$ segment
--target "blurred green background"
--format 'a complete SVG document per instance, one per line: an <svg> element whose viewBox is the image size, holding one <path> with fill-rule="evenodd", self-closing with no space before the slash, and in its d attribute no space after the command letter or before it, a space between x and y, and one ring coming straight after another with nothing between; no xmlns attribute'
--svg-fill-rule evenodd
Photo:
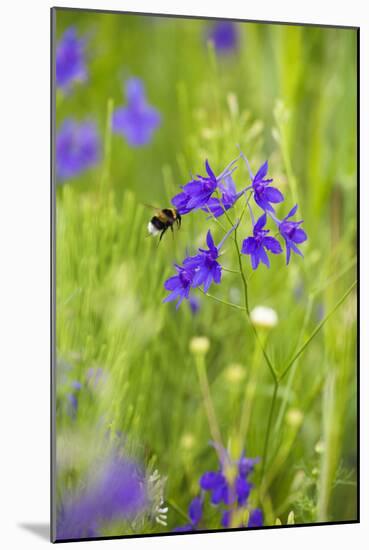
<svg viewBox="0 0 369 550"><path fill-rule="evenodd" d="M279 324L265 335L268 351L281 370L298 343L303 341L350 286L356 277L356 107L356 30L237 22L238 50L221 56L206 39L214 21L56 10L56 42L70 25L87 38L88 81L67 94L57 91L56 127L69 118L97 120L103 146L101 164L57 186L57 295L56 316L58 368L64 373L57 383L57 415L58 499L65 489L77 486L87 464L94 461L104 444L102 433L124 433L138 459L166 476L165 500L169 504L168 527L147 523L143 532L164 532L183 522L179 510L186 511L190 499L198 493L198 479L205 470L216 469L216 455L209 443L210 435L189 343L193 336L207 336L211 344L206 360L209 382L224 442L229 441L237 431L245 401L249 410L245 446L248 457L261 456L273 386L270 376L243 315L198 293L202 304L195 317L185 302L177 312L171 304L163 304L163 281L173 274L173 263L203 244L209 224L203 212L184 216L182 230L165 235L160 245L146 234L151 212L143 203L166 207L192 173L203 173L206 157L217 174L238 154L238 144L255 170L268 158L270 174L287 199L279 214L286 214L297 200L308 238L303 259L295 256L287 268L284 257L274 257L270 271L261 266L252 277L248 257L243 257L248 273L250 306L271 306L278 314ZM274 524L277 517L285 524L292 509L297 523L356 519L357 412L356 405L356 298L354 291L333 315L283 381L274 418L267 471L267 490L262 503L267 526ZM133 75L144 80L149 103L160 111L163 123L148 146L133 149L120 135L111 134L109 120L112 109L125 103L123 81ZM210 292L233 303L242 303L240 282L235 274L225 273L221 284ZM71 418L65 405L72 381L80 381L77 415ZM86 374L90 368L102 368L106 379L100 391L87 386ZM239 190L249 183L247 170L240 162L235 179ZM229 245L223 263L233 268L237 262ZM132 533L127 525L124 532L106 531L106 535ZM214 224L215 242L222 237Z"/></svg>

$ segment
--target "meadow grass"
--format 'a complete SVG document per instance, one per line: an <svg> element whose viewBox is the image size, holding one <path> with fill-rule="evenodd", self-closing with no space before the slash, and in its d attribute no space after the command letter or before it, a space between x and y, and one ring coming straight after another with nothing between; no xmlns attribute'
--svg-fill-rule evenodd
<svg viewBox="0 0 369 550"><path fill-rule="evenodd" d="M89 37L89 82L68 95L57 97L57 127L67 116L96 118L104 141L101 165L57 187L57 216L56 337L58 368L63 374L57 385L57 449L60 465L58 493L77 484L88 462L103 451L106 434L113 440L122 433L137 458L166 477L165 499L169 504L168 527L147 523L143 532L162 532L182 523L190 499L198 493L198 479L204 471L216 468L216 454L208 442L212 439L197 374L196 357L188 351L192 337L207 336L211 345L203 363L223 444L246 449L247 457L265 457L265 438L270 425L267 460L254 471L255 504L263 507L266 525L285 523L292 510L295 523L355 520L356 515L356 270L356 33L350 30L245 23L242 27L240 49L233 55L221 58L203 36L210 22L142 18L78 12L57 11L57 39L70 24ZM270 173L292 205L297 201L308 237L303 259L296 256L287 268L284 257L274 257L270 271L262 267L253 274L247 256L242 259L248 283L249 306L266 305L278 312L278 326L259 335L280 377L273 413L269 416L275 384L244 311L229 307L220 300L244 306L240 273L224 272L221 285L209 291L218 301L197 292L202 304L196 317L185 302L177 312L171 304L163 304L165 279L173 274L173 263L203 244L209 224L218 243L223 231L200 211L184 217L182 229L173 236L166 234L160 245L146 234L151 214L144 202L164 207L193 173L202 173L206 157L218 174L238 153L238 145L247 156L255 171L266 158L270 160ZM134 74L144 79L151 103L162 112L163 124L150 146L134 149L109 130L112 108L124 103L120 78ZM65 403L72 379L85 385L79 394L76 418L68 416ZM101 368L107 377L101 390L85 381L90 368ZM238 260L229 238L223 265L237 272ZM248 179L247 168L240 161L236 176L240 189ZM134 533L130 526L113 526L105 534ZM219 528L218 516L208 518L208 528ZM306 341L306 348L292 361Z"/></svg>

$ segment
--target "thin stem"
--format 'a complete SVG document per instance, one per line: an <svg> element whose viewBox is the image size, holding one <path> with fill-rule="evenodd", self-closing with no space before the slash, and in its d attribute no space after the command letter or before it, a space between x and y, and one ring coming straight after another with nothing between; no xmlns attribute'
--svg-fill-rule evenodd
<svg viewBox="0 0 369 550"><path fill-rule="evenodd" d="M219 456L220 451L223 447L221 436L215 412L214 406L212 401L205 363L204 355L200 354L196 354L195 359L198 377L201 391L203 398L207 418L212 439L216 443L215 447Z"/></svg>
<svg viewBox="0 0 369 550"><path fill-rule="evenodd" d="M282 380L297 359L305 350L311 341L318 333L323 327L328 320L349 295L356 285L358 281L355 281L350 287L336 304L333 308L317 326L311 334L298 350L294 354L281 374L278 380Z"/></svg>
<svg viewBox="0 0 369 550"><path fill-rule="evenodd" d="M244 311L244 307L238 305L227 301L217 297L211 294L204 292L200 287L201 292L206 296L211 298L216 301L225 305Z"/></svg>
<svg viewBox="0 0 369 550"><path fill-rule="evenodd" d="M237 253L238 261L240 269L240 273L242 281L244 293L244 298L246 314L251 327L257 341L262 351L263 355L272 375L274 381L277 382L278 378L277 373L267 353L256 329L250 318L250 313L248 297L248 289L246 277L244 272L240 250L237 239L237 234L238 224L234 231L234 241ZM234 226L226 210L224 210L226 216L230 224Z"/></svg>
<svg viewBox="0 0 369 550"><path fill-rule="evenodd" d="M222 266L222 270L226 271L227 272L236 274L240 274L240 271L239 270L235 270Z"/></svg>
<svg viewBox="0 0 369 550"><path fill-rule="evenodd" d="M278 392L279 385L279 381L275 379L274 384L274 389L271 403L269 413L267 428L265 440L264 445L262 463L261 477L261 481L263 481L265 470L268 455L270 435L273 416L275 406Z"/></svg>

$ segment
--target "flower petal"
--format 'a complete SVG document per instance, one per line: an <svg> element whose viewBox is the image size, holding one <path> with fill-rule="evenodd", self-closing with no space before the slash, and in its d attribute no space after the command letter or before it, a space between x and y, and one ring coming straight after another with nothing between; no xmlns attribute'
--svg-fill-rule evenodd
<svg viewBox="0 0 369 550"><path fill-rule="evenodd" d="M293 238L292 238L295 243L301 243L306 241L307 240L307 236L304 230L300 228L298 228L294 231L293 236Z"/></svg>
<svg viewBox="0 0 369 550"><path fill-rule="evenodd" d="M211 168L209 164L207 158L205 164L206 170L210 178L216 181L216 177Z"/></svg>
<svg viewBox="0 0 369 550"><path fill-rule="evenodd" d="M298 204L296 204L290 211L285 218L286 219L287 219L293 216L296 212L298 208Z"/></svg>
<svg viewBox="0 0 369 550"><path fill-rule="evenodd" d="M254 178L254 182L260 181L266 176L268 169L268 161L265 161L265 162L259 169Z"/></svg>
<svg viewBox="0 0 369 550"><path fill-rule="evenodd" d="M254 237L248 237L243 241L242 248L241 250L242 254L254 254L257 247L257 243Z"/></svg>
<svg viewBox="0 0 369 550"><path fill-rule="evenodd" d="M188 513L189 517L191 521L192 525L196 526L200 521L202 517L203 508L202 503L202 501L200 497L195 497L191 502L189 506Z"/></svg>
<svg viewBox="0 0 369 550"><path fill-rule="evenodd" d="M273 237L267 236L263 238L263 246L268 250L274 254L278 254L283 252L281 245L277 239Z"/></svg>
<svg viewBox="0 0 369 550"><path fill-rule="evenodd" d="M172 277L171 277L164 282L164 287L166 290L173 291L180 284L180 280L178 276L174 276Z"/></svg>
<svg viewBox="0 0 369 550"><path fill-rule="evenodd" d="M257 251L251 254L251 259L252 269L255 270L256 270L259 264L260 260L258 252Z"/></svg>
<svg viewBox="0 0 369 550"><path fill-rule="evenodd" d="M262 263L264 263L269 269L270 265L270 262L268 257L267 254L262 246L261 246L258 251L259 257Z"/></svg>
<svg viewBox="0 0 369 550"><path fill-rule="evenodd" d="M265 226L267 218L266 214L264 213L257 221L254 227L254 234L259 231Z"/></svg>
<svg viewBox="0 0 369 550"><path fill-rule="evenodd" d="M261 510L259 509L253 509L250 514L248 523L248 527L261 527L263 524L263 514Z"/></svg>
<svg viewBox="0 0 369 550"><path fill-rule="evenodd" d="M276 188L272 187L266 187L264 191L264 195L266 199L270 202L275 203L279 203L283 201L284 197L282 193Z"/></svg>
<svg viewBox="0 0 369 550"><path fill-rule="evenodd" d="M201 477L199 483L201 488L206 491L209 490L213 490L221 486L225 483L225 480L223 476L220 472L215 472L209 471L211 472L205 472Z"/></svg>
<svg viewBox="0 0 369 550"><path fill-rule="evenodd" d="M208 230L206 240L208 247L210 250L216 248L214 242L212 235L210 230Z"/></svg>

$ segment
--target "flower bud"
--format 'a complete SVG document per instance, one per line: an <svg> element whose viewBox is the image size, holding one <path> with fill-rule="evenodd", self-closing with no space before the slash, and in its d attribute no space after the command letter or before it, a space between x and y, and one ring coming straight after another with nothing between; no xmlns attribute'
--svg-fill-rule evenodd
<svg viewBox="0 0 369 550"><path fill-rule="evenodd" d="M278 322L278 315L274 309L263 306L257 306L251 311L250 316L252 324L257 328L270 329L276 326Z"/></svg>
<svg viewBox="0 0 369 550"><path fill-rule="evenodd" d="M189 344L190 351L192 354L197 355L203 355L205 356L208 351L210 347L210 342L208 338L206 337L193 337L190 341L190 346Z"/></svg>
<svg viewBox="0 0 369 550"><path fill-rule="evenodd" d="M293 427L298 428L301 424L303 420L304 415L303 414L299 409L295 408L291 408L287 413L286 418L288 424Z"/></svg>

